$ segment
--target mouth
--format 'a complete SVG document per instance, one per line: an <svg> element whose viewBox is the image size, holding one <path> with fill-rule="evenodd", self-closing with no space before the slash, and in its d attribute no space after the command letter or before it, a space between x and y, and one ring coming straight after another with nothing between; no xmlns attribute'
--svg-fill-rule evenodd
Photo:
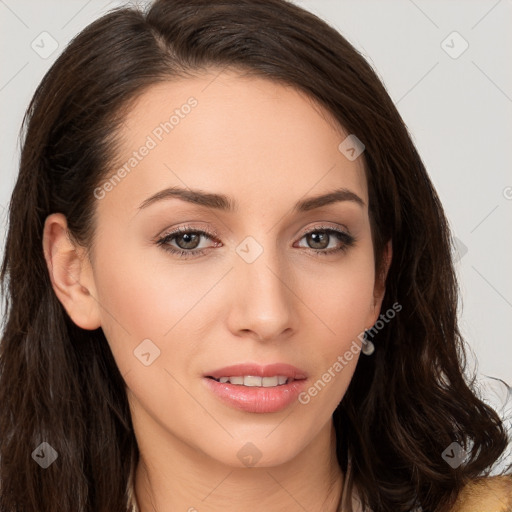
<svg viewBox="0 0 512 512"><path fill-rule="evenodd" d="M266 388L280 386L288 384L294 381L295 379L280 375L266 377L262 377L250 375L244 376L236 376L215 378L211 376L206 377L223 384L228 383L239 386L252 387L264 387Z"/></svg>
<svg viewBox="0 0 512 512"><path fill-rule="evenodd" d="M306 372L287 364L278 363L265 366L250 364L235 365L210 372L204 375L204 380L209 390L225 404L245 412L262 413L277 412L286 408L294 402L305 385L307 378Z"/></svg>

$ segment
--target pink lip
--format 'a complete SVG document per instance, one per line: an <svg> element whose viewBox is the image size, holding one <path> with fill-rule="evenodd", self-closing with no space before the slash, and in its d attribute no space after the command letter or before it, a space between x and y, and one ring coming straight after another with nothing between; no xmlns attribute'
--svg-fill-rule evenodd
<svg viewBox="0 0 512 512"><path fill-rule="evenodd" d="M258 413L266 413L277 412L287 407L297 399L299 394L304 388L307 376L305 372L293 366L286 364L277 363L264 366L253 364L239 364L212 371L205 374L204 382L208 389L224 402L231 406L247 412ZM221 383L209 377L215 378L237 376L247 376L249 375L263 377L281 375L295 380L283 385L274 387L248 387L226 383Z"/></svg>

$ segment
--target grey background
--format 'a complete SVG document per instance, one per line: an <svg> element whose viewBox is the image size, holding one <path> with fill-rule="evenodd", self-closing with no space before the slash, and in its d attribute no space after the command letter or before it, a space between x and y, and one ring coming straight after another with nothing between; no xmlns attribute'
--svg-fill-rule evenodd
<svg viewBox="0 0 512 512"><path fill-rule="evenodd" d="M478 373L500 378L512 385L512 274L509 262L512 251L512 142L512 33L510 29L512 17L512 0L462 0L458 1L410 0L300 0L298 4L320 16L336 28L366 57L382 79L408 127L442 200L456 239L460 260L457 264L461 290L461 328L473 355L470 370L477 369ZM38 83L70 39L84 27L112 7L126 3L121 1L75 0L58 1L0 0L0 107L2 123L2 150L0 154L0 254L3 250L6 224L6 209L16 176L19 154L18 133L24 111ZM53 38L59 45L51 55L41 56L32 48L32 44L49 51ZM465 44L470 46L458 56Z"/></svg>

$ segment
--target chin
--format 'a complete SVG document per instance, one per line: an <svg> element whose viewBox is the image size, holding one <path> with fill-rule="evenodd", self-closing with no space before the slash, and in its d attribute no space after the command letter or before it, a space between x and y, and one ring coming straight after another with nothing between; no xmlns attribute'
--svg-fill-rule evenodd
<svg viewBox="0 0 512 512"><path fill-rule="evenodd" d="M267 428L264 434L250 436L249 434L243 438L231 439L224 444L216 443L216 449L213 453L210 446L207 452L214 459L220 463L233 468L267 468L280 466L291 462L306 448L307 444L304 438L298 435L292 435L284 429L280 436L277 430L273 432ZM291 442L295 436L296 442Z"/></svg>

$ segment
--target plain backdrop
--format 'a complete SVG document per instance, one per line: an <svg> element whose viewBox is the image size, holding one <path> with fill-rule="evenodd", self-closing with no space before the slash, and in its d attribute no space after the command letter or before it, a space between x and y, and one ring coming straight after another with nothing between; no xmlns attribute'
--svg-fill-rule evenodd
<svg viewBox="0 0 512 512"><path fill-rule="evenodd" d="M459 261L457 265L461 291L461 329L477 361L477 373L500 378L512 385L512 274L510 260L512 249L512 66L512 0L445 1L419 0L296 0L298 4L320 16L337 29L365 56L381 78L410 131L442 200L452 228ZM6 210L17 173L19 154L18 132L25 109L39 81L72 37L107 10L126 2L89 0L42 1L38 0L0 0L0 98L1 120L0 183L0 232L2 253L6 228Z"/></svg>

